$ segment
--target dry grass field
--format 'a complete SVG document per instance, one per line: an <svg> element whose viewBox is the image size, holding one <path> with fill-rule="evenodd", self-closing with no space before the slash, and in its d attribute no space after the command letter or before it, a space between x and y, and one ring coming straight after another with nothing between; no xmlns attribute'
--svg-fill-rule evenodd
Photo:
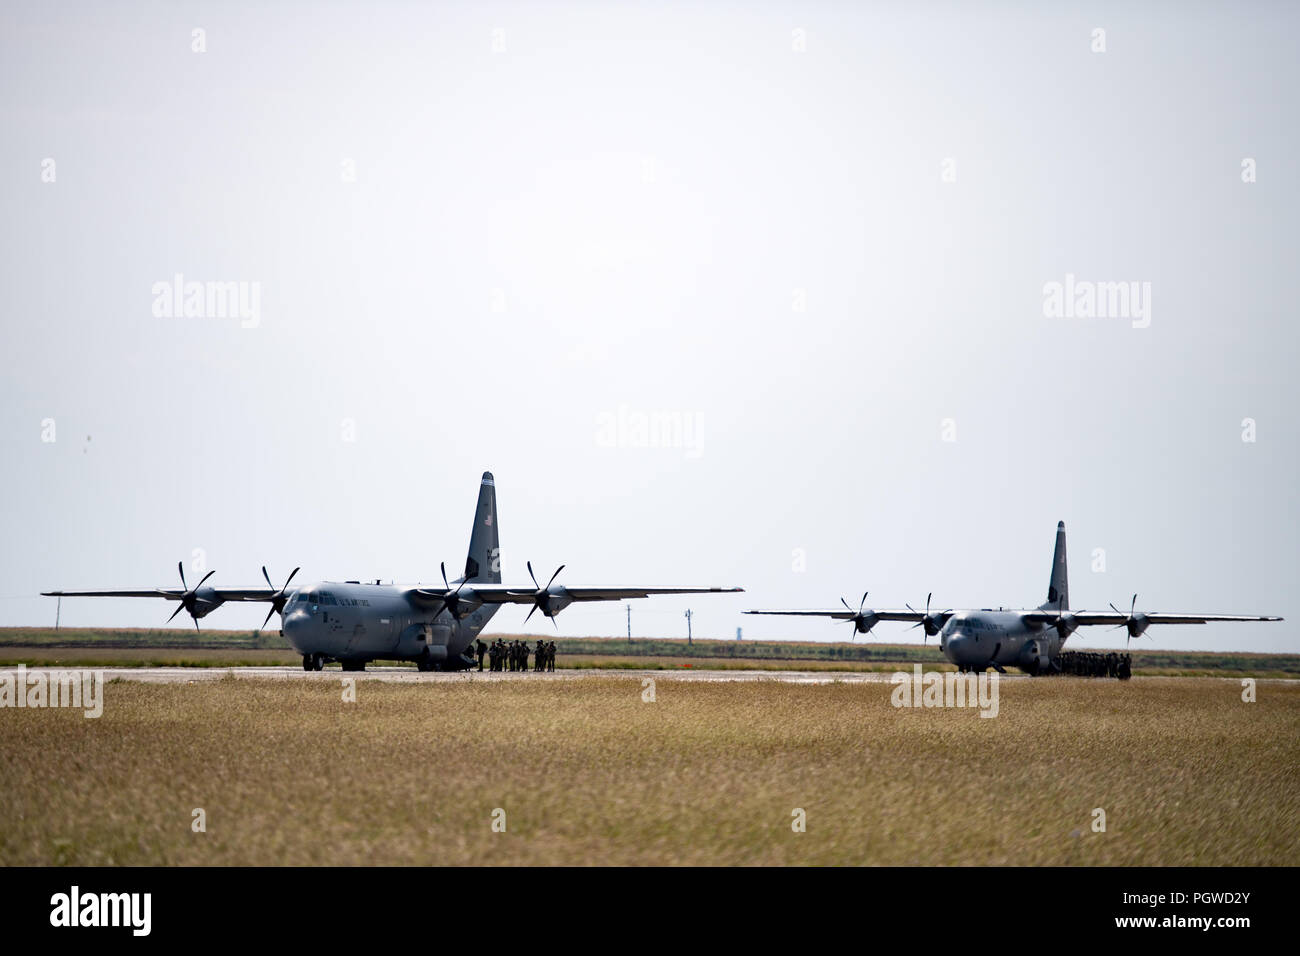
<svg viewBox="0 0 1300 956"><path fill-rule="evenodd" d="M358 679L355 704L343 702L339 674L292 682L230 678L193 684L111 683L101 719L66 710L0 710L0 864L1295 864L1300 858L1300 685L1260 683L1257 704L1242 703L1238 681L1181 679L1003 681L999 717L985 720L974 710L898 710L889 705L889 684L691 683L659 678L654 703L643 702L640 680L604 676L551 681L396 683ZM191 832L191 810L206 810L207 833ZM1105 834L1089 829L1097 806L1107 813ZM792 832L792 809L807 813L807 832ZM505 810L506 833L491 831L493 809Z"/></svg>

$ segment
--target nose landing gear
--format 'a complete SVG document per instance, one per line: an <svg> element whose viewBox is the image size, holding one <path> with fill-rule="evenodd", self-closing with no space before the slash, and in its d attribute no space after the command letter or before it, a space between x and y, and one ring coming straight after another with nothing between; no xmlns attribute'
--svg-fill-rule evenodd
<svg viewBox="0 0 1300 956"><path fill-rule="evenodd" d="M324 663L324 655L320 654L305 654L303 657L303 667L304 671L319 671L323 669Z"/></svg>

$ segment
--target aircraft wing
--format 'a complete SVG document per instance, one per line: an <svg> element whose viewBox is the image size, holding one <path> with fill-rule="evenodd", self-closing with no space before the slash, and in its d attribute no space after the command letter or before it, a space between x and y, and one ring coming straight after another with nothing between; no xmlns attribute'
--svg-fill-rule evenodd
<svg viewBox="0 0 1300 956"><path fill-rule="evenodd" d="M179 600L187 593L184 589L170 588L147 589L71 590L58 590L47 592L41 592L41 596L70 597L146 597ZM213 599L221 601L271 601L280 593L270 588L227 588L213 587L204 589L204 596L211 592Z"/></svg>
<svg viewBox="0 0 1300 956"><path fill-rule="evenodd" d="M737 587L656 587L626 588L604 587L572 587L564 584L564 592L577 601L604 601L645 598L654 595L724 593L742 593L744 589Z"/></svg>
<svg viewBox="0 0 1300 956"><path fill-rule="evenodd" d="M742 593L743 589L736 587L577 587L567 585L556 585L552 590L552 594L562 594L576 602L611 601L646 598L653 595L727 593ZM535 600L537 589L471 582L462 586L466 591L470 591L485 604L529 604Z"/></svg>
<svg viewBox="0 0 1300 956"><path fill-rule="evenodd" d="M835 609L782 610L746 610L743 614L824 617L845 621L854 619L859 613L845 608ZM860 613L876 615L877 620L919 623L926 617L925 612L906 609L883 609L866 608Z"/></svg>
<svg viewBox="0 0 1300 956"><path fill-rule="evenodd" d="M1249 616L1231 615L1173 613L1158 612L1138 612L1138 617L1151 624L1201 624L1219 622L1270 622L1284 620L1280 617L1253 615ZM1081 626L1100 625L1121 626L1129 620L1130 615L1120 612L1065 611L1065 615ZM1052 623L1058 618L1056 614L1048 612L1040 616L1042 623ZM1038 619L1040 615L1034 615L1034 619Z"/></svg>

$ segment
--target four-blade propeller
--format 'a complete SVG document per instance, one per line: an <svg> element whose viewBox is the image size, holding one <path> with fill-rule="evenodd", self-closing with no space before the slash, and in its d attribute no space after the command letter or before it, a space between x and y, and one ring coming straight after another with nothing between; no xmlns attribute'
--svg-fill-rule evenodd
<svg viewBox="0 0 1300 956"><path fill-rule="evenodd" d="M554 573L545 588L540 586L531 566L531 561L526 562L528 571L536 588L533 597L533 606L525 620L525 624L538 609L542 610L543 614L551 618L554 626L558 631L558 623L555 619L555 615L550 612L549 598L550 594L549 589L566 565L560 565Z"/></svg>
<svg viewBox="0 0 1300 956"><path fill-rule="evenodd" d="M1047 623L1047 627L1055 628L1062 642L1077 629L1078 625L1074 614L1064 612L1063 608L1064 598L1058 598L1058 606L1056 619Z"/></svg>
<svg viewBox="0 0 1300 956"><path fill-rule="evenodd" d="M1135 612L1137 594L1135 593L1132 598L1130 611L1123 622L1113 629L1126 628L1129 634L1126 640L1126 647L1130 644L1133 637L1141 637L1150 624L1150 619L1145 613ZM1124 614L1112 602L1110 606L1117 614Z"/></svg>
<svg viewBox="0 0 1300 956"><path fill-rule="evenodd" d="M473 609L463 607L464 602L461 596L461 588L465 585L462 580L453 591L450 585L446 574L445 562L441 562L440 566L445 588L442 598L444 608L456 619L461 619Z"/></svg>
<svg viewBox="0 0 1300 956"><path fill-rule="evenodd" d="M942 628L945 616L950 613L951 609L940 612L931 613L929 609L932 596L932 592L927 595L926 609L922 619L914 624L912 628L923 627L925 635L923 642L930 636L938 634ZM910 604L906 604L908 610L918 614Z"/></svg>
<svg viewBox="0 0 1300 956"><path fill-rule="evenodd" d="M270 619L273 613L279 612L283 616L283 611L288 599L286 592L290 582L300 569L296 567L290 574L283 585L271 598L271 606L266 617L258 630L262 629ZM262 571L269 587L274 590L274 586L264 565Z"/></svg>
<svg viewBox="0 0 1300 956"><path fill-rule="evenodd" d="M859 608L855 611L842 596L841 601L844 605L854 616L845 622L853 625L853 640L857 633L868 633L876 621L874 613L865 610L865 602L869 592L864 592Z"/></svg>
<svg viewBox="0 0 1300 956"><path fill-rule="evenodd" d="M185 590L176 609L168 619L169 624L183 609L188 611L193 619L197 631L199 627L198 620L199 616L196 611L198 601L197 594L205 581L215 573L215 569L209 571L193 589L189 588L185 580L183 568L183 562L178 562L178 570Z"/></svg>

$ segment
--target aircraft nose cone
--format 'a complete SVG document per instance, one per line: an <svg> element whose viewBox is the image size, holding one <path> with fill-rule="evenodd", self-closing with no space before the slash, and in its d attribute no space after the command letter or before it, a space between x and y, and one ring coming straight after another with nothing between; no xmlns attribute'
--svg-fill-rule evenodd
<svg viewBox="0 0 1300 956"><path fill-rule="evenodd" d="M948 638L945 647L946 654L951 662L959 664L972 662L973 642L970 637L960 634L954 634Z"/></svg>
<svg viewBox="0 0 1300 956"><path fill-rule="evenodd" d="M282 622L282 630L286 639L296 650L303 651L300 639L305 633L309 617L308 613L301 611L292 611L285 615Z"/></svg>

